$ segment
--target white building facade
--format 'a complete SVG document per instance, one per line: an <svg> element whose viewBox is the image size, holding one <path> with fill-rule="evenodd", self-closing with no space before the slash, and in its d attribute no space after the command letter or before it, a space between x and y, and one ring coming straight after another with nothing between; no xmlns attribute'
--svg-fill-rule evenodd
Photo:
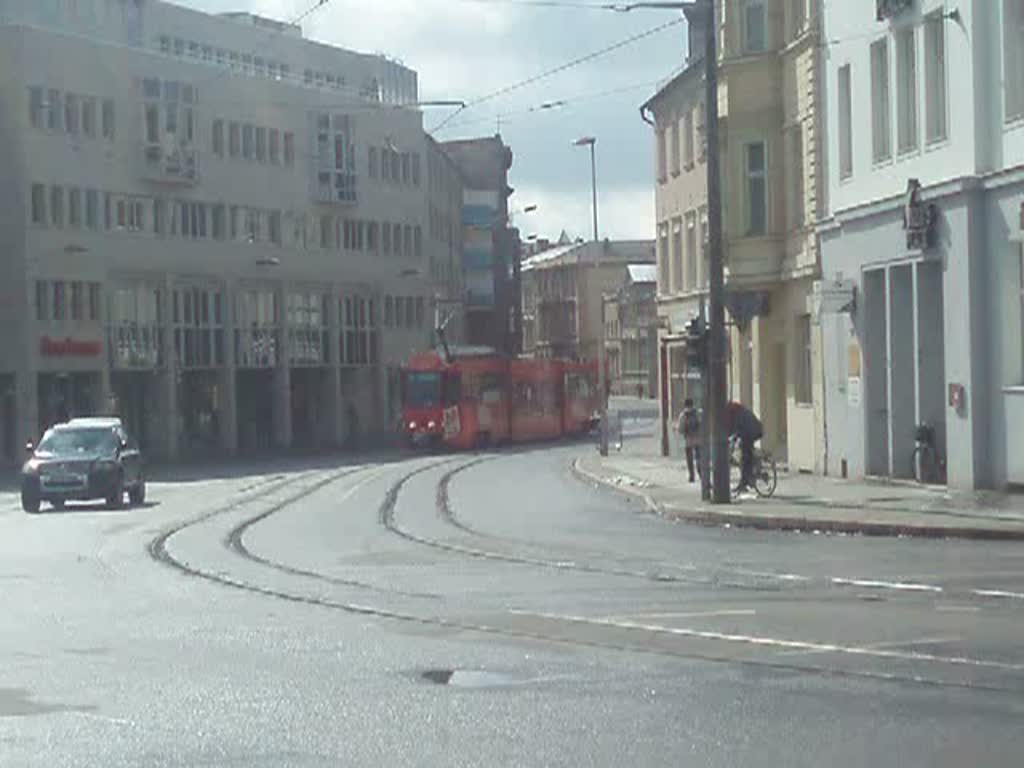
<svg viewBox="0 0 1024 768"><path fill-rule="evenodd" d="M934 427L949 486L956 489L1000 488L1024 482L1024 343L1022 339L1022 230L1024 206L1024 3L1019 0L977 0L955 3L938 0L879 0L875 3L824 3L824 24L828 154L827 214L820 227L823 276L819 317L823 334L826 401L826 463L830 474L912 477L916 427L924 422Z"/></svg>
<svg viewBox="0 0 1024 768"><path fill-rule="evenodd" d="M0 322L0 461L17 462L21 446L64 413L117 412L154 457L330 446L389 428L398 396L397 369L410 354L430 346L436 304L459 293L459 223L461 191L457 174L437 171L418 111L415 73L382 57L354 53L305 40L298 28L246 14L208 15L154 0L116 0L24 2L0 2L0 122L3 207L0 211L0 272L4 287Z"/></svg>

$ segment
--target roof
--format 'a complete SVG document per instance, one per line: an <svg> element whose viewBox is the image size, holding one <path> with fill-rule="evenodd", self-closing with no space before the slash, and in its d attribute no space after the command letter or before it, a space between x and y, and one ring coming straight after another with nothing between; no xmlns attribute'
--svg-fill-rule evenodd
<svg viewBox="0 0 1024 768"><path fill-rule="evenodd" d="M627 266L629 281L632 283L655 283L657 280L656 264L643 263L641 264L630 264Z"/></svg>
<svg viewBox="0 0 1024 768"><path fill-rule="evenodd" d="M646 101L641 106L641 111L652 109L655 103L671 91L678 85L694 77L695 72L698 76L703 77L705 67L703 58L698 59L690 62L680 71L676 75L660 86L658 90Z"/></svg>
<svg viewBox="0 0 1024 768"><path fill-rule="evenodd" d="M656 259L654 240L634 240L614 241L606 240L600 243L591 241L558 246L534 255L523 261L521 268L523 272L550 267L584 263L598 264L603 263L607 264L654 263Z"/></svg>

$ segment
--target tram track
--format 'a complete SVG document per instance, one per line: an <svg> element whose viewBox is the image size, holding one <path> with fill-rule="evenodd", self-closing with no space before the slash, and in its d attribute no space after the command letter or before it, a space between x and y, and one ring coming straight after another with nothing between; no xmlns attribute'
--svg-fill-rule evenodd
<svg viewBox="0 0 1024 768"><path fill-rule="evenodd" d="M256 492L179 523L163 532L151 541L147 549L151 558L185 575L249 594L360 616L437 629L475 633L507 639L551 643L565 646L646 654L751 668L770 669L829 677L866 679L899 684L911 683L931 687L982 689L1006 692L1013 689L968 681L941 679L912 674L839 668L770 659L755 659L703 652L690 648L670 645L658 639L658 633L633 632L622 638L620 633L592 631L585 637L572 622L555 623L546 629L525 627L511 622L512 615L504 616L505 624L431 614L420 614L383 605L364 603L262 585L183 560L169 550L168 544L178 534L310 478L303 475L267 485ZM292 575L308 577L310 572L281 564L252 553L244 544L244 533L276 514L341 480L362 473L372 473L373 467L359 467L329 474L285 497L231 529L222 541L226 551L266 568ZM401 493L411 479L454 460L448 459L417 467L401 475L389 487L378 509L379 521L394 525L395 509ZM402 596L402 591L384 588L372 588L375 593ZM323 577L337 586L366 586ZM518 558L513 561L528 564L549 562ZM365 481L384 475L382 470ZM458 469L446 475L454 476Z"/></svg>

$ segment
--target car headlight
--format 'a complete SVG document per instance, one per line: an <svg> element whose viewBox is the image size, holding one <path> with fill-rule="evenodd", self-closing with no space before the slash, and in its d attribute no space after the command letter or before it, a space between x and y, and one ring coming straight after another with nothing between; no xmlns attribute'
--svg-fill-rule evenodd
<svg viewBox="0 0 1024 768"><path fill-rule="evenodd" d="M38 459L33 458L24 464L23 469L23 473L28 474L38 474L40 469L41 463Z"/></svg>

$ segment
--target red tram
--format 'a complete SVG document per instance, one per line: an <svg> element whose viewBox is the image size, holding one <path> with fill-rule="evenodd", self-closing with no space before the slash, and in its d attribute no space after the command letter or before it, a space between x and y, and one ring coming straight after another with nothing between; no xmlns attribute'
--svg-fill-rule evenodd
<svg viewBox="0 0 1024 768"><path fill-rule="evenodd" d="M402 373L402 432L411 445L429 444L457 449L467 449L505 442L523 442L584 434L593 428L600 407L597 363L559 360L508 358L484 348L451 349L446 353L430 352L414 356Z"/></svg>

